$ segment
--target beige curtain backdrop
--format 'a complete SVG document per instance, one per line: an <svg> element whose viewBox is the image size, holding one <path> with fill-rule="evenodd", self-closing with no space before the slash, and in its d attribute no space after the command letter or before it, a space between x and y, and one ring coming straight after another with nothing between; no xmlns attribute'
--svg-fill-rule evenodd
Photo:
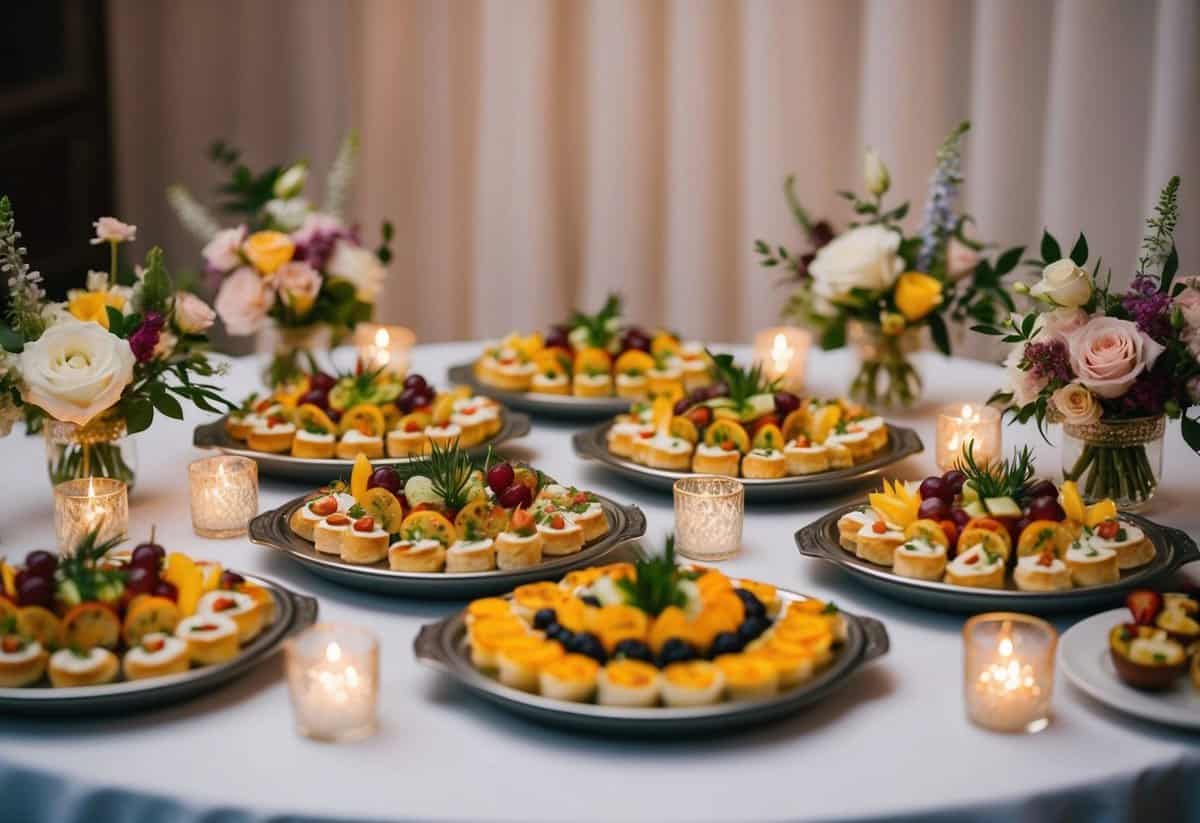
<svg viewBox="0 0 1200 823"><path fill-rule="evenodd" d="M631 318L714 339L744 339L777 316L782 294L750 252L754 237L799 242L779 189L789 172L810 209L843 224L850 217L834 190L859 186L862 145L874 145L891 166L896 191L913 201L910 223L918 221L934 148L955 121L970 117L965 200L984 237L1001 244L1036 243L1043 225L1069 238L1086 227L1091 247L1121 274L1134 262L1146 212L1169 175L1184 174L1180 244L1186 265L1200 272L1200 5L1194 0L875 0L670 0L206 0L113 0L110 5L120 215L141 225L141 239L161 239L180 268L198 259L198 246L178 225L162 198L165 185L177 181L206 193L214 181L204 148L216 136L240 145L254 164L305 158L325 169L343 132L356 127L362 136L361 168L352 209L370 236L385 215L396 224L396 256L381 316L414 326L423 340L497 335L515 327L542 327L575 306L596 307L610 289L624 293Z"/></svg>

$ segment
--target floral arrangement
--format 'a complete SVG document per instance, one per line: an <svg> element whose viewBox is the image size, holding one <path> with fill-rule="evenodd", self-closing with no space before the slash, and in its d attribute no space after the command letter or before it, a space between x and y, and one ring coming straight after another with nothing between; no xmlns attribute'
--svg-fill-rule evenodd
<svg viewBox="0 0 1200 823"><path fill-rule="evenodd" d="M920 379L907 357L906 331L927 327L938 350L949 355L951 346L946 319L994 322L1001 305L1011 312L1015 307L1001 280L1017 267L1024 248L1010 248L992 262L983 255L984 246L963 233L971 218L956 211L961 175L961 142L970 125L963 121L949 135L938 150L921 225L915 234L907 234L900 225L909 213L909 202L890 208L883 203L892 183L887 167L873 150L867 149L864 162L865 195L842 191L858 218L839 234L827 220L813 220L796 198L791 176L783 188L793 215L805 233L810 247L802 254L757 239L755 249L763 266L788 268L794 289L783 314L816 330L821 347L827 350L845 347L850 329L871 338L850 394L865 402L908 405L920 390Z"/></svg>
<svg viewBox="0 0 1200 823"><path fill-rule="evenodd" d="M380 246L374 249L364 247L358 227L345 224L341 214L353 176L357 145L355 135L348 136L327 176L325 203L317 210L304 195L308 174L305 163L271 167L257 174L240 162L240 153L222 142L212 144L211 159L230 173L229 181L218 187L222 211L239 219L238 225L224 228L182 187L172 186L167 195L181 219L205 244L202 254L215 295L215 308L227 331L234 336L258 333L270 317L282 329L305 330L327 326L337 340L371 317L391 256L392 225L384 221ZM272 386L291 378L300 368L296 357L303 345L276 358L268 378Z"/></svg>
<svg viewBox="0 0 1200 823"><path fill-rule="evenodd" d="M1064 470L1068 479L1080 481L1088 498L1110 497L1136 504L1148 500L1157 483L1157 470L1146 450L1156 428L1160 438L1162 417L1181 418L1183 436L1192 449L1200 452L1200 422L1185 415L1190 406L1200 405L1200 277L1176 279L1180 261L1174 242L1180 180L1174 176L1160 194L1129 289L1118 293L1111 288L1111 268L1101 279L1099 259L1088 272L1089 245L1082 232L1066 257L1054 235L1043 233L1040 260L1028 261L1042 273L1034 285L1015 283L1015 289L1037 301L1030 314L1013 314L1002 324L979 324L973 330L1001 337L1013 346L1005 362L1011 386L993 397L1017 421L1035 420L1044 433L1045 422L1060 422L1088 442ZM1147 431L1146 437L1130 434L1140 428ZM1104 438L1104 425L1116 427Z"/></svg>
<svg viewBox="0 0 1200 823"><path fill-rule="evenodd" d="M84 288L71 290L65 302L48 301L40 273L29 267L8 197L0 197L0 271L7 277L10 299L5 323L0 326L0 434L7 435L23 414L34 428L48 420L74 424L82 433L90 429L94 436L78 438L78 448L68 449L51 472L56 481L76 476L110 476L132 482L132 473L100 431L134 434L150 427L156 411L177 420L184 416L180 398L213 413L231 407L218 386L203 382L220 371L204 352L205 333L215 319L215 312L197 296L175 289L158 247L151 249L129 285L122 285L118 276L118 246L135 239L136 227L107 216L96 220L92 244L109 246L109 271L89 271Z"/></svg>

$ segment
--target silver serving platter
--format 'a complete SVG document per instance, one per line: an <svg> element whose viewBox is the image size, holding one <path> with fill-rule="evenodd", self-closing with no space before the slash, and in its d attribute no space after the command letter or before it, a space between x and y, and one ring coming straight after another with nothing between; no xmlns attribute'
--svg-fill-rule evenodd
<svg viewBox="0 0 1200 823"><path fill-rule="evenodd" d="M923 450L923 443L915 431L888 423L888 444L871 459L849 468L831 470L815 474L772 479L752 478L738 478L744 486L746 500L793 500L814 497L830 496L859 485L881 473L883 469ZM610 421L574 434L572 440L576 454L582 458L596 461L608 469L639 484L669 492L678 479L697 475L692 473L647 467L611 453L607 445L607 431L614 424Z"/></svg>
<svg viewBox="0 0 1200 823"><path fill-rule="evenodd" d="M796 544L802 555L834 564L862 583L888 596L922 607L951 612L1017 611L1044 614L1090 610L1120 604L1128 590L1147 586L1184 564L1200 558L1200 550L1192 539L1181 530L1160 525L1139 516L1122 512L1119 517L1138 525L1153 542L1156 550L1155 558L1144 566L1122 572L1120 581L1109 584L1051 592L1028 592L1017 589L1008 573L1005 589L970 588L937 581L918 580L896 574L890 568L869 563L841 547L838 540L837 521L859 505L848 505L833 511L801 529L795 535Z"/></svg>
<svg viewBox="0 0 1200 823"><path fill-rule="evenodd" d="M0 688L0 713L62 717L114 714L152 709L208 693L244 674L275 653L287 637L313 624L317 617L318 605L315 599L291 591L272 581L246 574L246 579L267 589L275 599L275 621L252 642L241 649L237 657L225 663L197 668L179 674L93 686L57 688L47 685L22 688Z"/></svg>
<svg viewBox="0 0 1200 823"><path fill-rule="evenodd" d="M312 483L326 483L339 476L348 477L355 461L336 458L301 458L283 454L274 454L250 449L242 442L235 439L228 433L225 423L227 415L218 420L198 426L194 431L193 444L200 448L214 448L226 454L248 457L256 461L261 474L290 480ZM473 457L484 457L489 448L526 435L532 429L529 416L502 409L502 428L496 435L480 444L463 450ZM380 457L371 460L373 466L404 464L414 459L410 457L398 458Z"/></svg>
<svg viewBox="0 0 1200 823"><path fill-rule="evenodd" d="M451 383L469 385L475 393L493 398L507 407L543 417L567 420L592 420L613 416L627 411L632 401L628 398L612 397L585 398L568 395L557 395L509 391L491 386L478 379L472 362L449 367L448 378Z"/></svg>
<svg viewBox="0 0 1200 823"><path fill-rule="evenodd" d="M251 521L249 532L251 542L277 549L312 573L349 587L387 594L428 599L463 599L508 591L523 583L560 577L568 571L583 566L593 565L623 543L640 537L645 533L646 520L642 511L635 505L621 505L607 498L597 496L608 520L610 530L605 536L586 544L580 552L549 560L528 569L461 573L395 571L388 568L386 560L372 565L349 564L335 556L318 553L312 543L295 534L289 524L291 514L313 496L306 495L288 502L279 508L262 513Z"/></svg>
<svg viewBox="0 0 1200 823"><path fill-rule="evenodd" d="M419 661L450 676L477 695L501 707L532 720L581 731L604 734L663 737L732 730L782 717L821 699L844 684L857 669L888 652L889 640L884 624L872 618L860 617L843 612L847 625L847 637L833 662L808 682L761 701L727 701L706 706L682 708L656 707L621 707L564 701L527 693L505 685L473 667L466 640L465 611L422 627L414 642L414 653ZM810 599L803 595L782 589L777 591L784 601Z"/></svg>

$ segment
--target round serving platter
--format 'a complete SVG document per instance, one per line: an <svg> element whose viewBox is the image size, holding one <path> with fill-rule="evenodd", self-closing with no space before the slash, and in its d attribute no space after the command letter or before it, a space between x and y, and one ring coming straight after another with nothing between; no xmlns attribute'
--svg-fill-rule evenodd
<svg viewBox="0 0 1200 823"><path fill-rule="evenodd" d="M871 459L849 468L837 469L814 474L771 479L753 478L739 478L745 489L746 499L759 501L799 499L834 495L874 477L887 467L923 450L923 443L915 431L888 423L888 445ZM585 459L593 460L616 473L637 483L663 491L671 491L675 481L696 474L648 467L611 453L607 445L607 431L614 424L610 421L574 434L572 440L576 454Z"/></svg>
<svg viewBox="0 0 1200 823"><path fill-rule="evenodd" d="M256 461L261 474L290 480L322 484L340 476L348 477L355 461L336 458L326 459L297 457L253 450L231 437L226 428L226 417L197 427L192 442L198 448L214 448L226 454L248 457ZM473 457L484 457L490 448L527 435L531 429L531 421L527 415L502 409L502 427L495 436L480 444L462 450ZM415 458L395 458L380 457L371 460L375 467L408 463Z"/></svg>
<svg viewBox="0 0 1200 823"><path fill-rule="evenodd" d="M1144 566L1123 572L1119 581L1109 584L1051 592L1030 592L1017 590L1009 578L1004 589L970 588L937 581L919 580L898 575L889 568L866 562L841 546L838 539L837 521L859 505L849 505L838 508L799 530L795 535L796 544L802 555L834 564L862 583L886 595L918 606L944 611L971 613L990 611L1016 611L1043 614L1088 610L1120 603L1129 590L1146 586L1184 564L1200 558L1200 550L1192 539L1180 530L1156 524L1143 517L1123 512L1119 515L1142 529L1155 546L1155 558Z"/></svg>
<svg viewBox="0 0 1200 823"><path fill-rule="evenodd" d="M124 713L155 708L195 697L214 690L249 671L276 652L287 637L313 624L317 618L318 606L316 599L295 593L272 581L245 574L246 579L268 590L275 600L275 620L255 639L241 649L236 658L224 663L196 668L180 674L100 685L65 688L38 686L22 688L0 688L0 713L62 717Z"/></svg>
<svg viewBox="0 0 1200 823"><path fill-rule="evenodd" d="M532 567L518 570L459 573L394 571L387 567L386 561L371 565L350 564L335 556L318 553L312 543L295 534L289 524L291 514L313 496L307 495L295 499L274 510L262 513L250 522L250 541L279 550L314 574L349 587L387 594L428 599L462 599L508 591L521 584L558 577L575 568L592 565L623 543L641 537L646 531L645 515L637 506L619 504L607 498L597 496L609 523L609 532L602 537L585 545L581 551L549 560Z"/></svg>
<svg viewBox="0 0 1200 823"><path fill-rule="evenodd" d="M448 371L448 382L470 386L475 393L495 399L506 407L542 417L566 420L592 420L613 416L628 411L631 402L628 398L612 397L598 397L594 398L509 391L491 386L483 382L476 376L473 362L450 367Z"/></svg>
<svg viewBox="0 0 1200 823"><path fill-rule="evenodd" d="M1200 731L1200 694L1187 677L1180 678L1173 687L1161 692L1148 692L1136 689L1122 682L1116 673L1109 649L1109 632L1113 626L1129 621L1128 609L1120 608L1097 614L1072 626L1062 637L1059 644L1059 660L1063 671L1072 684L1102 703L1123 713L1160 723Z"/></svg>
<svg viewBox="0 0 1200 823"><path fill-rule="evenodd" d="M847 624L846 640L834 661L809 681L765 700L733 701L688 708L651 707L647 708L610 706L551 699L509 687L474 668L467 643L464 611L422 628L414 641L414 653L420 662L445 673L482 698L529 719L571 729L604 734L662 737L731 730L780 718L814 702L844 685L857 669L888 652L889 640L885 627L879 621L842 612ZM810 599L803 595L780 589L777 594L786 602Z"/></svg>

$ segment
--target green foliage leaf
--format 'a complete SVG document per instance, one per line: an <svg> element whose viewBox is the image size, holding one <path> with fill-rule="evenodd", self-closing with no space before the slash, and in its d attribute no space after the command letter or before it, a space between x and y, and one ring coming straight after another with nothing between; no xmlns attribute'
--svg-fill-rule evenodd
<svg viewBox="0 0 1200 823"><path fill-rule="evenodd" d="M22 353L24 345L24 339L20 334L5 325L0 324L0 345L7 351L11 353Z"/></svg>
<svg viewBox="0 0 1200 823"><path fill-rule="evenodd" d="M840 315L825 326L820 336L819 344L822 349L827 351L839 349L846 345L847 337L847 322L844 316Z"/></svg>
<svg viewBox="0 0 1200 823"><path fill-rule="evenodd" d="M123 314L118 310L110 305L105 307L108 321L109 331L115 335L122 338L128 337L125 328L125 319Z"/></svg>
<svg viewBox="0 0 1200 823"><path fill-rule="evenodd" d="M1082 267L1086 264L1088 256L1088 245L1084 234L1081 232L1069 255L1071 260L1078 266Z"/></svg>
<svg viewBox="0 0 1200 823"><path fill-rule="evenodd" d="M1162 271L1160 290L1165 293L1169 293L1171 285L1178 271L1179 263L1179 258L1176 246L1172 243L1170 251L1164 263Z"/></svg>
<svg viewBox="0 0 1200 823"><path fill-rule="evenodd" d="M998 277L1002 277L1016 268L1026 247L1021 246L1009 249L1002 253L997 259L995 265L995 271Z"/></svg>
<svg viewBox="0 0 1200 823"><path fill-rule="evenodd" d="M951 347L948 330L944 318L935 312L928 315L926 321L930 329L932 339L935 345L942 354L949 356L951 353Z"/></svg>
<svg viewBox="0 0 1200 823"><path fill-rule="evenodd" d="M154 407L161 413L170 418L179 420L183 419L183 411L179 402L166 391L162 384L152 384L150 391L151 399Z"/></svg>
<svg viewBox="0 0 1200 823"><path fill-rule="evenodd" d="M149 398L143 395L130 395L122 401L122 415L125 420L128 434L136 434L149 428L153 418L154 408Z"/></svg>
<svg viewBox="0 0 1200 823"><path fill-rule="evenodd" d="M1062 253L1058 241L1046 230L1044 230L1040 247L1043 262L1048 265L1062 258Z"/></svg>
<svg viewBox="0 0 1200 823"><path fill-rule="evenodd" d="M1200 452L1200 421L1186 416L1181 417L1181 431L1185 441L1194 452Z"/></svg>
<svg viewBox="0 0 1200 823"><path fill-rule="evenodd" d="M155 246L149 250L145 259L145 270L141 293L141 306L142 312L154 311L166 315L168 306L168 302L173 292L173 285L164 263L164 255L161 247Z"/></svg>

